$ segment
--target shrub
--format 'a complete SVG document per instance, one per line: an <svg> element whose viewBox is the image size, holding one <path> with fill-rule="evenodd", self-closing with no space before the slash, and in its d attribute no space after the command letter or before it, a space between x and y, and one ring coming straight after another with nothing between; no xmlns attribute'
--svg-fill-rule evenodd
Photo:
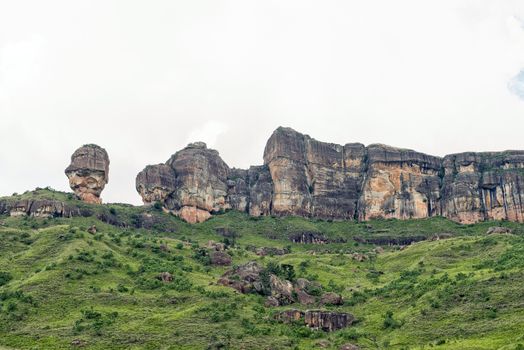
<svg viewBox="0 0 524 350"><path fill-rule="evenodd" d="M6 284L11 280L12 280L12 275L8 272L0 271L0 286L2 286Z"/></svg>
<svg viewBox="0 0 524 350"><path fill-rule="evenodd" d="M394 319L392 311L387 311L385 315L384 314L383 328L386 329L395 329L400 327L402 325L398 321Z"/></svg>

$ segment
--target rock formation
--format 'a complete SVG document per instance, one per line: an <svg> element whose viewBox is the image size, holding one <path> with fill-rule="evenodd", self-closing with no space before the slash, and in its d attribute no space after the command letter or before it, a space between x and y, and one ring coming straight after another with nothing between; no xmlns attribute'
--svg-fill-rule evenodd
<svg viewBox="0 0 524 350"><path fill-rule="evenodd" d="M98 204L102 202L100 195L108 181L109 165L109 158L106 150L96 145L85 145L76 150L71 157L71 164L64 170L69 180L70 186L78 198L88 203L94 203Z"/></svg>
<svg viewBox="0 0 524 350"><path fill-rule="evenodd" d="M66 217L83 216L79 207L72 206L60 201L48 199L31 199L27 200L0 200L0 215L6 214L14 217L21 216L37 217L41 218L60 217Z"/></svg>
<svg viewBox="0 0 524 350"><path fill-rule="evenodd" d="M354 316L348 313L335 312L318 310L312 310L302 311L294 309L280 311L275 317L278 321L285 323L298 322L303 321L305 325L311 328L331 332L350 326L355 320Z"/></svg>
<svg viewBox="0 0 524 350"><path fill-rule="evenodd" d="M146 204L161 202L164 207L191 223L205 221L214 213L232 209L258 216L265 215L285 216L289 215L327 219L349 219L368 220L376 218L410 219L443 216L462 223L472 223L484 220L506 220L524 222L524 151L515 151L453 154L441 158L409 150L377 144L367 146L357 143L342 145L321 142L288 128L279 127L270 137L264 151L264 165L251 167L247 170L229 168L216 151L207 149L204 143L195 143L178 152L165 164L146 167L137 177L136 187Z"/></svg>

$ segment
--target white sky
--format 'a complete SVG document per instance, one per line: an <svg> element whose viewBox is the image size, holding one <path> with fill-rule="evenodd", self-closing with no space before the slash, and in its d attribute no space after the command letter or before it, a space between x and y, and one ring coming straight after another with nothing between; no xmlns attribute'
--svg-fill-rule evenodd
<svg viewBox="0 0 524 350"><path fill-rule="evenodd" d="M136 174L147 164L163 162L189 142L200 140L217 149L232 168L261 164L265 142L276 126L289 126L325 142L384 143L437 155L473 150L524 149L524 0L383 0L253 1L249 0L133 1L46 1L0 0L0 196L48 185L61 190L69 190L64 172L73 151L84 143L96 143L106 148L111 158L110 181L102 196L105 201L141 203L133 185Z"/></svg>

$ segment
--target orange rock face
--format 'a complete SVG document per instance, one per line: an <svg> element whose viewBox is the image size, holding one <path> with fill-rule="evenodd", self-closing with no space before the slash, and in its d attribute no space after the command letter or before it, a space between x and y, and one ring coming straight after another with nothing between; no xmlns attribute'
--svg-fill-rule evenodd
<svg viewBox="0 0 524 350"><path fill-rule="evenodd" d="M175 213L185 221L192 224L199 223L203 222L207 220L211 217L211 212L192 206L185 206Z"/></svg>

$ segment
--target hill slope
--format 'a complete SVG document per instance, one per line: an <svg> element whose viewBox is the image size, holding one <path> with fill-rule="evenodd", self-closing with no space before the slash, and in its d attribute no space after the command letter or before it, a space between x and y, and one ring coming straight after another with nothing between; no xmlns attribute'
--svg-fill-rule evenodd
<svg viewBox="0 0 524 350"><path fill-rule="evenodd" d="M337 349L348 342L364 349L419 349L431 347L446 349L524 349L524 225L506 222L460 225L442 218L403 221L381 220L364 223L323 221L298 218L254 218L234 211L215 216L205 223L190 225L160 210L124 205L89 205L80 203L64 193L39 190L10 199L50 198L90 209L85 217L62 218L0 217L0 349L69 349L79 347L87 349ZM305 278L321 284L321 291L311 293L317 300L325 292L340 293L346 302L338 306L294 304L274 307L265 306L266 297L258 293L242 294L217 282L230 267L210 264L207 246L210 240L224 242L234 267L253 261L267 268L292 265L291 279ZM280 311L290 309L322 309L351 313L358 320L347 328L332 332L311 329L300 323L279 323L274 316ZM513 230L513 234L485 234L490 226L504 226ZM323 244L295 243L304 235L317 237ZM169 272L173 281L163 282L157 278L163 272ZM256 250L264 247L268 253L265 257L256 254Z"/></svg>

